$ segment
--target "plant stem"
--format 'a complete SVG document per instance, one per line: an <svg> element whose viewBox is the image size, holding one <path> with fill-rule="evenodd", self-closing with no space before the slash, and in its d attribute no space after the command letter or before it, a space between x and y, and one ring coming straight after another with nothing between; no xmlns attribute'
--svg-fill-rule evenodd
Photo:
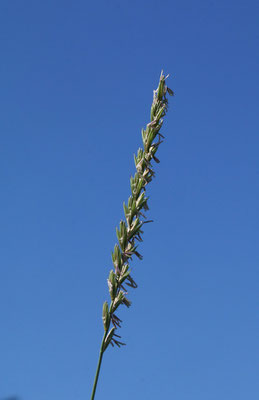
<svg viewBox="0 0 259 400"><path fill-rule="evenodd" d="M98 381L100 369L102 361L104 351L103 350L103 346L107 333L108 332L105 332L103 337L101 345L100 350L99 358L97 366L95 378L94 382L93 387L91 398L91 400L94 400L96 389Z"/></svg>

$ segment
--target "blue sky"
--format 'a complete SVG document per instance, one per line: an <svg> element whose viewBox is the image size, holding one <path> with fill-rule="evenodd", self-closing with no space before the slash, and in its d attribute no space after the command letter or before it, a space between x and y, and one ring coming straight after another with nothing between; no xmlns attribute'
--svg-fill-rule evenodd
<svg viewBox="0 0 259 400"><path fill-rule="evenodd" d="M153 89L157 87L161 69L170 74L168 85L175 91L162 132L166 138L159 150L160 165L156 165L156 178L148 188L150 210L148 215L155 223L146 225L141 251L145 260L132 262L133 276L140 287L129 296L133 303L131 309L121 309L120 315L123 320L122 336L127 345L120 349L109 349L105 354L96 399L122 399L229 400L258 399L258 318L255 313L258 302L258 144L258 40L258 1L113 1L1 0L0 5L1 92L0 147L1 210L0 253L0 398L16 395L22 400L89 400L103 331L101 317L102 303L108 298L107 277L111 267L111 251L116 240L115 227L123 216L122 202L129 197L129 176L134 173L133 154L141 144L141 129L148 121Z"/></svg>

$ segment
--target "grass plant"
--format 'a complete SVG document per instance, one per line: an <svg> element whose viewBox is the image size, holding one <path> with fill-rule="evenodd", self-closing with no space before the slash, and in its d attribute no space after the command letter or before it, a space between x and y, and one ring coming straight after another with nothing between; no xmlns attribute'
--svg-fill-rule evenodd
<svg viewBox="0 0 259 400"><path fill-rule="evenodd" d="M137 153L134 157L136 170L135 175L130 178L130 182L131 194L127 203L123 204L125 220L120 221L119 227L116 230L118 242L115 245L112 255L113 269L110 271L108 279L108 286L110 298L110 304L106 301L104 302L102 316L104 331L103 338L101 343L99 356L95 378L92 391L91 400L94 400L101 366L104 353L110 345L120 347L125 345L117 331L121 328L122 321L118 316L118 309L122 305L130 308L131 302L128 298L128 288L136 289L137 285L132 276L129 265L134 255L142 260L142 256L138 250L138 242L142 242L143 225L152 221L146 219L145 213L148 209L148 198L146 195L146 187L151 182L155 175L151 161L160 162L156 155L159 147L165 137L160 132L163 122L163 118L166 114L168 109L168 103L167 94L172 95L174 94L172 90L168 88L165 81L168 76L165 77L162 71L160 76L158 88L153 93L153 101L151 106L150 121L147 125L145 130L142 128L142 137L143 147L138 149Z"/></svg>

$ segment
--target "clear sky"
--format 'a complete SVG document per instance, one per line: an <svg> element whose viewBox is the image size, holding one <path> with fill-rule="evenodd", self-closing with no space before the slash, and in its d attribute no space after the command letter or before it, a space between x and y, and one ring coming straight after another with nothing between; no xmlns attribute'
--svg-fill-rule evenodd
<svg viewBox="0 0 259 400"><path fill-rule="evenodd" d="M159 149L160 164L156 166L156 178L148 188L150 210L147 216L155 222L145 226L144 241L139 248L145 259L132 262L133 276L140 287L128 295L133 302L131 309L121 309L119 315L123 319L122 336L127 345L120 349L109 348L104 357L96 399L257 400L259 395L258 372L258 252L258 172L258 83L259 1L112 0L108 1L66 0L0 0L0 110L0 177L1 181L0 284L0 398L17 395L20 400L87 400L90 396L103 330L101 317L102 303L109 298L106 279L111 268L111 251L116 240L115 227L123 216L122 202L130 195L129 178L134 172L133 154L141 144L141 129L148 121L153 92L157 85L161 69L170 74L168 84L175 92L162 131L166 139Z"/></svg>

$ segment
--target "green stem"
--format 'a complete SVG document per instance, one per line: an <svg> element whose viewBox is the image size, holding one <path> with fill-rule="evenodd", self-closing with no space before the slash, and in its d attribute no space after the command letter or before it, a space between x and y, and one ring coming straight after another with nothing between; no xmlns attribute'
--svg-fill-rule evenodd
<svg viewBox="0 0 259 400"><path fill-rule="evenodd" d="M91 400L94 400L96 389L98 381L100 369L102 361L104 351L103 350L103 346L107 333L108 332L105 332L103 338L101 345L100 350L99 358L97 366L95 378L92 391Z"/></svg>
<svg viewBox="0 0 259 400"><path fill-rule="evenodd" d="M95 378L92 391L91 400L94 400L95 394L99 376L100 369L102 361L104 351L103 349L105 340L108 334L111 322L111 316L113 308L114 301L113 300L110 304L109 311L109 320L108 325L105 330L101 345L100 350L99 358L97 366Z"/></svg>

